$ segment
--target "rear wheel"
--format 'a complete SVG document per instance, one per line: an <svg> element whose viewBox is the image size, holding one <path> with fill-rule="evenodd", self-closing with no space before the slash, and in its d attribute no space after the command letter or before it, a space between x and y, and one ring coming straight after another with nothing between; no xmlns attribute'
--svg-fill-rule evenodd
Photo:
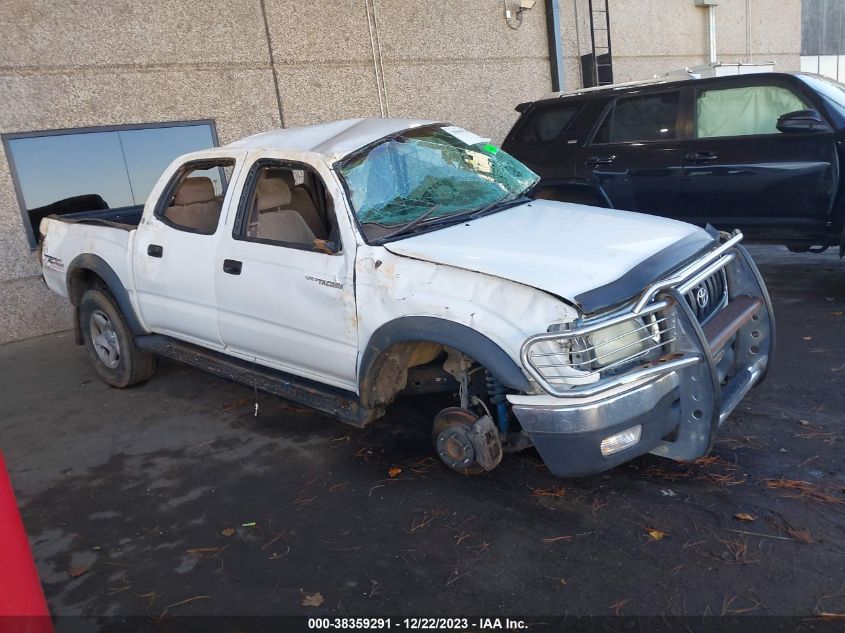
<svg viewBox="0 0 845 633"><path fill-rule="evenodd" d="M112 386L122 388L148 380L156 370L156 358L153 354L143 351L135 345L134 338L123 316L111 295L102 290L91 288L83 294L79 307L79 324L88 354L96 370L106 383Z"/></svg>

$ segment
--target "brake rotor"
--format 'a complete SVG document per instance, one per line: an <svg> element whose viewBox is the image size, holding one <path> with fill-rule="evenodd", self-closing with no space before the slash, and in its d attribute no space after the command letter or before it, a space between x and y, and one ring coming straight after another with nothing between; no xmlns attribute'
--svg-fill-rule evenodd
<svg viewBox="0 0 845 633"><path fill-rule="evenodd" d="M480 466L476 460L476 452L471 439L473 425L478 417L470 411L459 407L451 407L441 411L435 418L433 428L433 438L436 452L443 463L453 470L466 475L474 475L484 472L484 468Z"/></svg>

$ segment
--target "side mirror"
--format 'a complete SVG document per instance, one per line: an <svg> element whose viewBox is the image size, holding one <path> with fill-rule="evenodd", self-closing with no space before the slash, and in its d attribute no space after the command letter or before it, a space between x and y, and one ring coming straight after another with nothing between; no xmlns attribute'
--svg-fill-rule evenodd
<svg viewBox="0 0 845 633"><path fill-rule="evenodd" d="M777 130L783 133L818 133L829 132L830 128L817 111L813 110L801 110L784 114L778 118L776 126Z"/></svg>

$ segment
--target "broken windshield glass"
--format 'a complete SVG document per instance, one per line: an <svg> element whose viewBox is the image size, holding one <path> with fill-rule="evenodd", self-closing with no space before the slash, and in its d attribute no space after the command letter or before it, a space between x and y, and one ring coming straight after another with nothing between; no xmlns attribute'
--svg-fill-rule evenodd
<svg viewBox="0 0 845 633"><path fill-rule="evenodd" d="M537 183L539 177L524 165L500 149L459 128L424 127L406 131L386 139L344 160L338 170L346 184L351 203L368 240L398 236L406 225L414 228L446 223L451 219L483 209L492 211L499 203L517 198Z"/></svg>

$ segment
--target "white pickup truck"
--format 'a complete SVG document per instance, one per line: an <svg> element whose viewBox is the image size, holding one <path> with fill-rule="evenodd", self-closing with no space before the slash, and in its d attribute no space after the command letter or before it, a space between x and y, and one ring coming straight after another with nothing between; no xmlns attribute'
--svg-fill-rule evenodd
<svg viewBox="0 0 845 633"><path fill-rule="evenodd" d="M601 471L647 452L684 461L707 453L723 420L765 373L773 346L774 324L768 292L740 239L668 219L530 198L538 177L514 158L463 128L423 120L359 119L260 133L226 146L185 155L172 162L151 192L138 227L95 219L46 218L41 225L43 275L47 285L74 305L77 337L106 383L121 388L150 379L161 354L317 409L360 427L378 418L401 392L453 391L455 402L434 419L434 450L451 469L471 475L495 468L504 452L534 445L554 475L574 476Z"/></svg>

